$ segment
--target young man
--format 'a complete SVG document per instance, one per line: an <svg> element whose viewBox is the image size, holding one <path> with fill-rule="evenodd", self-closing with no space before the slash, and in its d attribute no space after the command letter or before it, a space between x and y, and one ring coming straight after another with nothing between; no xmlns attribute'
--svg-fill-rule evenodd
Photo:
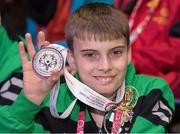
<svg viewBox="0 0 180 134"><path fill-rule="evenodd" d="M18 97L12 106L2 106L0 109L0 132L47 132L74 133L123 133L127 132L146 133L158 133L165 132L167 126L170 122L174 112L174 100L173 95L166 82L160 78L137 75L131 60L131 49L129 45L129 30L128 21L120 11L113 8L110 5L94 3L81 8L71 15L66 25L65 33L68 46L67 55L68 63L72 70L78 72L74 78L64 67L64 74L67 82L60 86L60 90L56 87L61 71L54 70L49 77L40 77L33 69L33 64L35 52L30 34L26 34L27 48L29 56L27 59L23 43L19 42L19 47L23 69L24 90ZM39 34L39 44L42 44L42 47L47 49L48 42L45 41L44 35L41 31ZM56 91L49 94L49 90ZM58 98L53 101L57 97Z"/></svg>

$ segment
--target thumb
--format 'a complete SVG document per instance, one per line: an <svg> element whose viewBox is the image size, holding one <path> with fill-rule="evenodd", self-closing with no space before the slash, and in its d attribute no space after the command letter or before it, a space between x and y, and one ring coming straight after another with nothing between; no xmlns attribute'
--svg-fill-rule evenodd
<svg viewBox="0 0 180 134"><path fill-rule="evenodd" d="M61 74L61 71L52 71L50 78L52 81L57 81L59 78Z"/></svg>
<svg viewBox="0 0 180 134"><path fill-rule="evenodd" d="M60 71L53 71L48 79L47 79L49 87L53 86L55 82L56 83L60 77Z"/></svg>

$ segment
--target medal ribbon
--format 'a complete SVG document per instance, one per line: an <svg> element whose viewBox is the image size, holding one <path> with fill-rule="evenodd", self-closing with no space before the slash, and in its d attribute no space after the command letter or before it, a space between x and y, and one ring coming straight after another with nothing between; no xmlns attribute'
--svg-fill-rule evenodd
<svg viewBox="0 0 180 134"><path fill-rule="evenodd" d="M66 82L72 94L78 99L87 105L94 108L99 110L102 111L107 111L109 110L123 99L123 97L125 89L125 82L123 82L122 86L118 91L117 96L115 102L112 101L103 96L92 89L75 78L64 68L64 74Z"/></svg>

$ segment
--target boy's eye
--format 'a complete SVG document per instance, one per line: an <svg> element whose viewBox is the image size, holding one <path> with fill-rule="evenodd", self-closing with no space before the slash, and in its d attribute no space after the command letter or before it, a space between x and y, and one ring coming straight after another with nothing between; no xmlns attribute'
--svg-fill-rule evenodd
<svg viewBox="0 0 180 134"><path fill-rule="evenodd" d="M89 57L95 57L96 55L96 53L94 52L85 52L84 51L83 56L91 58Z"/></svg>
<svg viewBox="0 0 180 134"><path fill-rule="evenodd" d="M87 53L89 54L85 54L85 56L90 57L92 57L96 55L92 53Z"/></svg>
<svg viewBox="0 0 180 134"><path fill-rule="evenodd" d="M112 55L117 56L121 55L122 53L122 51L120 50L114 50L112 54Z"/></svg>

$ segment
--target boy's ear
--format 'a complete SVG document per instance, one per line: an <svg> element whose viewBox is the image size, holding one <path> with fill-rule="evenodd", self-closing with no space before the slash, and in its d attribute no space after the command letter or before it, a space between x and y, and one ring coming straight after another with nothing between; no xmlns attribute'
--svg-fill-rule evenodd
<svg viewBox="0 0 180 134"><path fill-rule="evenodd" d="M131 50L131 46L127 46L129 47L128 50L128 66L131 62L132 58Z"/></svg>
<svg viewBox="0 0 180 134"><path fill-rule="evenodd" d="M74 74L72 75L76 74L77 70L76 63L75 65L75 60L73 52L68 48L67 51L67 59L70 69L71 74Z"/></svg>

